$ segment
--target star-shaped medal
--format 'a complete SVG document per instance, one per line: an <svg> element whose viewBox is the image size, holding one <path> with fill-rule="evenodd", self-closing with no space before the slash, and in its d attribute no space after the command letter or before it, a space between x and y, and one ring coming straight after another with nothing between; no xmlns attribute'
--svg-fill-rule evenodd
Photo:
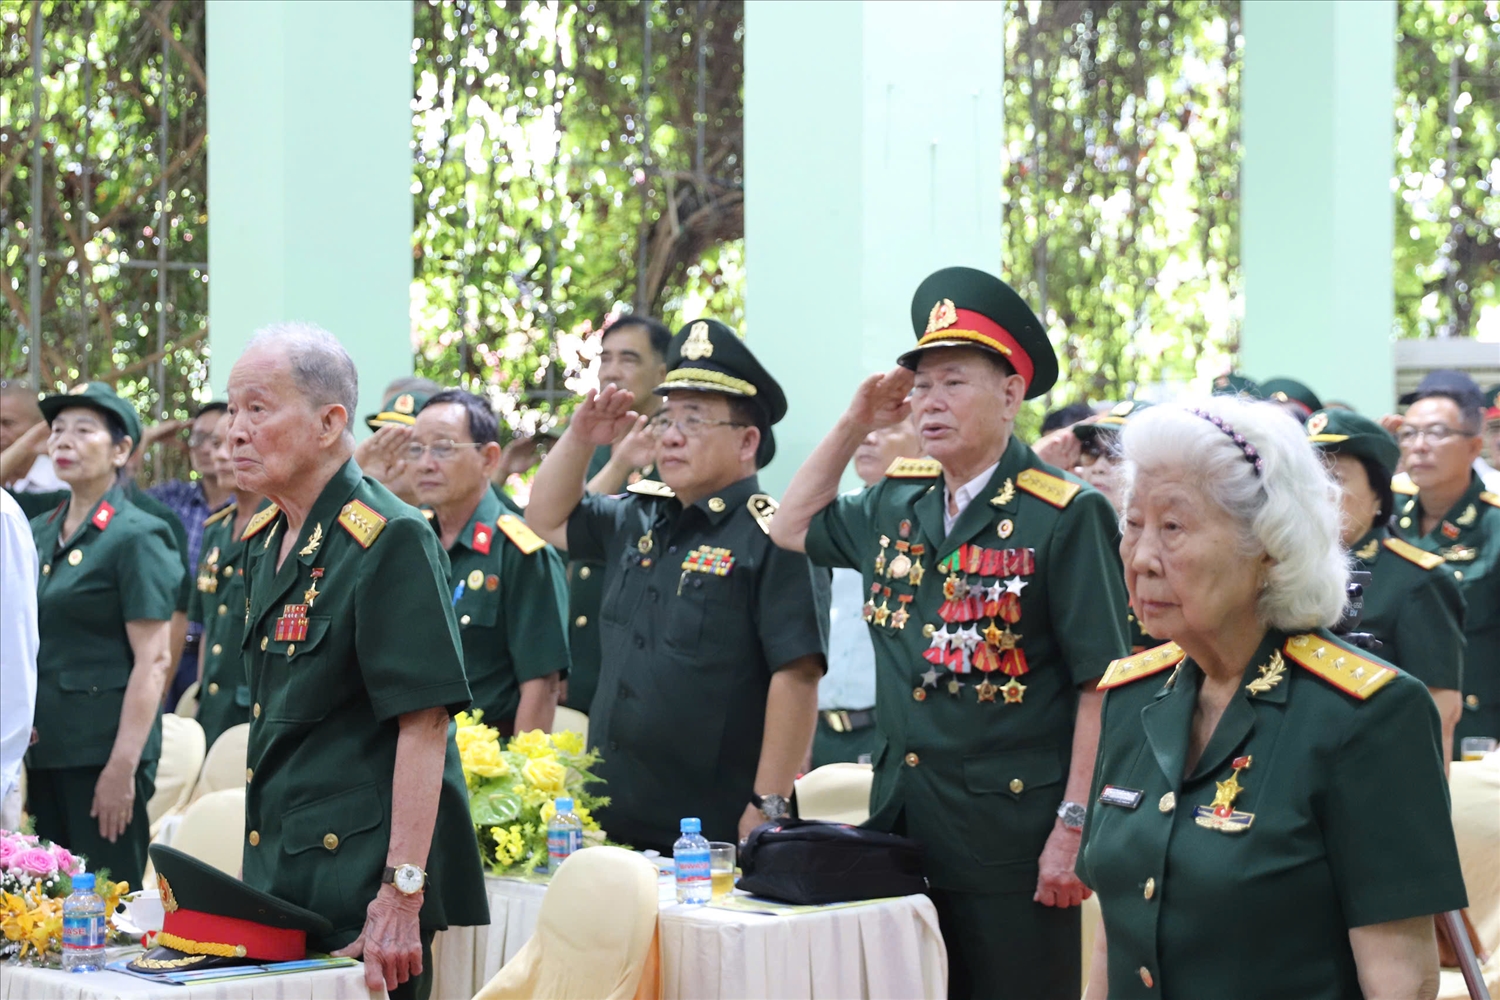
<svg viewBox="0 0 1500 1000"><path fill-rule="evenodd" d="M914 559L907 576L907 580L910 585L914 587L919 586L925 572L920 560Z"/></svg>
<svg viewBox="0 0 1500 1000"><path fill-rule="evenodd" d="M993 620L983 633L986 642L995 648L999 648L1005 633L1001 629L997 627Z"/></svg>
<svg viewBox="0 0 1500 1000"><path fill-rule="evenodd" d="M927 671L920 675L924 687L936 687L940 672L933 667L929 667Z"/></svg>
<svg viewBox="0 0 1500 1000"><path fill-rule="evenodd" d="M1004 589L1005 593L1014 594L1019 596L1028 583L1019 576L1014 576L1004 581Z"/></svg>
<svg viewBox="0 0 1500 1000"><path fill-rule="evenodd" d="M1008 704L1018 704L1022 703L1026 686L1021 684L1013 677L1008 683L999 689L1004 698L1004 702Z"/></svg>
<svg viewBox="0 0 1500 1000"><path fill-rule="evenodd" d="M1005 589L998 580L983 589L983 595L986 602L998 602Z"/></svg>
<svg viewBox="0 0 1500 1000"><path fill-rule="evenodd" d="M891 611L886 602L883 600L881 605L874 609L873 619L876 626L885 626L890 615Z"/></svg>
<svg viewBox="0 0 1500 1000"><path fill-rule="evenodd" d="M890 621L891 626L897 629L903 629L910 616L903 606L898 608L891 614Z"/></svg>
<svg viewBox="0 0 1500 1000"><path fill-rule="evenodd" d="M958 696L962 689L966 685L955 676L949 680L947 685L948 693L953 696Z"/></svg>
<svg viewBox="0 0 1500 1000"><path fill-rule="evenodd" d="M304 592L304 603L310 607L314 604L315 600L319 595L317 588L317 581L314 579L310 588Z"/></svg>
<svg viewBox="0 0 1500 1000"><path fill-rule="evenodd" d="M976 687L977 696L979 702L994 702L996 694L1002 689L990 683L987 678Z"/></svg>

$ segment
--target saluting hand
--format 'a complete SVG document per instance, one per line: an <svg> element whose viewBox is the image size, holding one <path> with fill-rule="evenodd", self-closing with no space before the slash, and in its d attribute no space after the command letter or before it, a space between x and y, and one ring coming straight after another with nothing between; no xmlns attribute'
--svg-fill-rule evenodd
<svg viewBox="0 0 1500 1000"><path fill-rule="evenodd" d="M366 986L370 989L391 991L407 980L421 975L423 971L419 916L424 894L404 895L388 884L383 884L376 896L367 907L367 919L360 936L349 945L332 953L336 957L364 958Z"/></svg>
<svg viewBox="0 0 1500 1000"><path fill-rule="evenodd" d="M1038 457L1049 464L1067 471L1072 471L1079 463L1081 456L1081 442L1070 426L1049 433L1038 441L1033 448Z"/></svg>
<svg viewBox="0 0 1500 1000"><path fill-rule="evenodd" d="M630 409L634 401L634 393L610 383L599 390L590 392L574 412L567 432L595 446L609 445L629 432L636 425L639 415Z"/></svg>
<svg viewBox="0 0 1500 1000"><path fill-rule="evenodd" d="M407 461L406 450L412 440L412 428L397 424L389 424L378 429L375 434L356 445L354 456L356 462L365 473L383 484L387 484L399 480L405 471Z"/></svg>
<svg viewBox="0 0 1500 1000"><path fill-rule="evenodd" d="M846 414L858 427L867 431L892 426L909 417L911 409L908 397L914 382L914 372L899 366L886 373L869 376L860 384Z"/></svg>
<svg viewBox="0 0 1500 1000"><path fill-rule="evenodd" d="M1082 833L1064 827L1059 819L1055 824L1039 858L1039 876L1034 901L1047 906L1061 907L1080 906L1092 893L1075 875L1075 866Z"/></svg>

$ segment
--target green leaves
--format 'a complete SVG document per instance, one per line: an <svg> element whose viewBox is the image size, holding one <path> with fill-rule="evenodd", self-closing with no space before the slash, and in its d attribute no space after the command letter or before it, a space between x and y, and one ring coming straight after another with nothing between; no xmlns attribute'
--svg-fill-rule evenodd
<svg viewBox="0 0 1500 1000"><path fill-rule="evenodd" d="M502 826L514 822L522 813L524 806L521 796L509 790L509 784L504 787L499 787L499 781L488 783L471 793L471 814L474 824L479 827Z"/></svg>

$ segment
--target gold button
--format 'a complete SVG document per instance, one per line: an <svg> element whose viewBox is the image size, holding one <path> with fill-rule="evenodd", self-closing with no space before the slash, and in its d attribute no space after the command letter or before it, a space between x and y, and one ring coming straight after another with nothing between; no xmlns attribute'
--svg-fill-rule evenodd
<svg viewBox="0 0 1500 1000"><path fill-rule="evenodd" d="M1012 793L1019 794L1024 791L1025 785L1021 778L1013 778L1009 783L1009 788Z"/></svg>
<svg viewBox="0 0 1500 1000"><path fill-rule="evenodd" d="M1411 526L1412 520L1410 517L1402 517L1399 522L1400 526L1403 528L1408 528Z"/></svg>
<svg viewBox="0 0 1500 1000"><path fill-rule="evenodd" d="M222 652L222 645L215 643L211 648L211 653L215 655L220 655Z"/></svg>
<svg viewBox="0 0 1500 1000"><path fill-rule="evenodd" d="M42 575L46 576L50 575L50 564L47 564L42 567Z"/></svg>
<svg viewBox="0 0 1500 1000"><path fill-rule="evenodd" d="M245 772L245 779L247 783L251 783L253 776L253 769L247 768Z"/></svg>
<svg viewBox="0 0 1500 1000"><path fill-rule="evenodd" d="M248 836L248 840L251 846L258 846L260 839L258 831L252 830Z"/></svg>
<svg viewBox="0 0 1500 1000"><path fill-rule="evenodd" d="M467 626L471 621L471 617L467 614L460 617L460 624L463 626Z"/></svg>
<svg viewBox="0 0 1500 1000"><path fill-rule="evenodd" d="M1478 696L1475 694L1470 694L1465 697L1465 704L1472 708L1477 708L1480 702Z"/></svg>
<svg viewBox="0 0 1500 1000"><path fill-rule="evenodd" d="M1138 971L1139 976L1142 982L1148 989L1154 987L1154 980L1151 973L1146 967L1142 966Z"/></svg>
<svg viewBox="0 0 1500 1000"><path fill-rule="evenodd" d="M208 685L207 692L211 695L216 695L220 689L218 682L212 682Z"/></svg>
<svg viewBox="0 0 1500 1000"><path fill-rule="evenodd" d="M587 616L583 615L579 615L575 620L575 627L582 628L587 626L588 620Z"/></svg>
<svg viewBox="0 0 1500 1000"><path fill-rule="evenodd" d="M1175 807L1175 793L1169 791L1160 798L1158 806L1160 813L1171 813Z"/></svg>
<svg viewBox="0 0 1500 1000"><path fill-rule="evenodd" d="M931 638L934 633L935 633L936 629L935 625L931 623L928 623L923 625L922 632L923 637Z"/></svg>
<svg viewBox="0 0 1500 1000"><path fill-rule="evenodd" d="M579 571L580 579L589 579L591 575L591 568L587 566L582 566Z"/></svg>
<svg viewBox="0 0 1500 1000"><path fill-rule="evenodd" d="M295 643L289 643L286 650L286 655L290 657L294 656L296 648Z"/></svg>
<svg viewBox="0 0 1500 1000"><path fill-rule="evenodd" d="M717 513L723 512L726 507L725 501L718 497L712 497L708 502L708 506L711 511Z"/></svg>
<svg viewBox="0 0 1500 1000"><path fill-rule="evenodd" d="M233 572L233 566L225 566L222 575L226 578L232 576Z"/></svg>
<svg viewBox="0 0 1500 1000"><path fill-rule="evenodd" d="M912 694L914 700L918 702L926 701L927 693L924 687L915 687Z"/></svg>
<svg viewBox="0 0 1500 1000"><path fill-rule="evenodd" d="M260 646L261 651L267 650L269 641L268 637L263 637L261 641Z"/></svg>
<svg viewBox="0 0 1500 1000"><path fill-rule="evenodd" d="M1456 580L1461 582L1464 578L1463 572L1460 570L1454 570L1453 574Z"/></svg>
<svg viewBox="0 0 1500 1000"><path fill-rule="evenodd" d="M227 605L223 604L218 606L217 613L220 617L227 613Z"/></svg>
<svg viewBox="0 0 1500 1000"><path fill-rule="evenodd" d="M1144 886L1143 893L1145 899L1150 900L1154 897L1156 886L1155 878L1148 878Z"/></svg>
<svg viewBox="0 0 1500 1000"><path fill-rule="evenodd" d="M323 839L323 845L328 851L335 851L339 844L339 839L334 833L327 833Z"/></svg>
<svg viewBox="0 0 1500 1000"><path fill-rule="evenodd" d="M920 762L919 756L913 752L909 752L904 756L904 761L907 766L914 767L918 766Z"/></svg>
<svg viewBox="0 0 1500 1000"><path fill-rule="evenodd" d="M259 703L255 703L252 707L252 717L259 719L261 712L261 708Z"/></svg>

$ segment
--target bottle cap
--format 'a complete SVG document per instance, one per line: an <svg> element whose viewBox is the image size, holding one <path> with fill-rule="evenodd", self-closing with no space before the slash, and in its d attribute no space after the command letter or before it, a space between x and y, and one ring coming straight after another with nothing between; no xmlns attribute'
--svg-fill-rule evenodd
<svg viewBox="0 0 1500 1000"><path fill-rule="evenodd" d="M701 832L701 822L700 818L694 817L681 818L680 825L680 832L685 833L692 833L696 834Z"/></svg>
<svg viewBox="0 0 1500 1000"><path fill-rule="evenodd" d="M71 883L74 891L92 891L95 887L95 881L96 877L94 873L85 872L71 876Z"/></svg>
<svg viewBox="0 0 1500 1000"><path fill-rule="evenodd" d="M555 804L555 808L557 813L570 812L574 809L574 803L571 797L561 797L556 799Z"/></svg>

